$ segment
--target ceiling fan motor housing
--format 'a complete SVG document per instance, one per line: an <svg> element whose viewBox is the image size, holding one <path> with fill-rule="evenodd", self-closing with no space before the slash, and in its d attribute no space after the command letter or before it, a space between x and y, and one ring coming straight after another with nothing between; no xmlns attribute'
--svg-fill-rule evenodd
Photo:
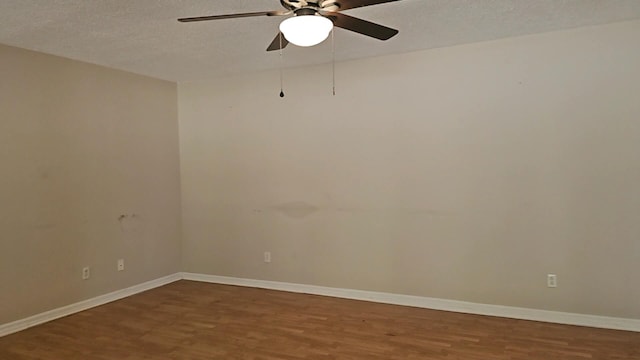
<svg viewBox="0 0 640 360"><path fill-rule="evenodd" d="M279 0L284 8L295 11L306 8L308 9L312 9L316 11L321 10L332 12L336 12L340 10L340 6L338 0Z"/></svg>
<svg viewBox="0 0 640 360"><path fill-rule="evenodd" d="M294 12L296 16L309 15L316 15L318 11L316 9L310 8L302 8L300 9L294 10Z"/></svg>

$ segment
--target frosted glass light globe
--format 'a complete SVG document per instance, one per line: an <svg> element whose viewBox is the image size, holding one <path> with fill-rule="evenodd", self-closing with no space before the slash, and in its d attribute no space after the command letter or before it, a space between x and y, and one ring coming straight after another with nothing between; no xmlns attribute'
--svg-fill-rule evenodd
<svg viewBox="0 0 640 360"><path fill-rule="evenodd" d="M329 19L325 17L317 15L298 15L284 20L280 25L280 30L288 41L293 44L298 46L307 47L316 45L324 41L329 35L333 27L333 22Z"/></svg>

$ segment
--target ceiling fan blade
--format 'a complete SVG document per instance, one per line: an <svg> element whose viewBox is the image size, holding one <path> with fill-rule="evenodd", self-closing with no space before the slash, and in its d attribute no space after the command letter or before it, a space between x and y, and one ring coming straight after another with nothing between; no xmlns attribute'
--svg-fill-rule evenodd
<svg viewBox="0 0 640 360"><path fill-rule="evenodd" d="M361 7L381 4L390 2L401 1L399 0L339 0L337 2L339 6L340 10L344 10Z"/></svg>
<svg viewBox="0 0 640 360"><path fill-rule="evenodd" d="M385 26L336 12L323 12L320 13L333 21L335 26L362 34L368 36L382 40L387 40L399 33L399 31Z"/></svg>
<svg viewBox="0 0 640 360"><path fill-rule="evenodd" d="M284 36L281 32L279 32L274 39L267 49L267 51L273 51L283 49L289 44L289 42Z"/></svg>
<svg viewBox="0 0 640 360"><path fill-rule="evenodd" d="M263 16L277 16L286 15L292 13L289 11L267 11L263 12L242 13L222 15L215 15L207 16L195 17L181 18L177 20L180 22L195 22L204 21L225 19L236 18L250 17Z"/></svg>

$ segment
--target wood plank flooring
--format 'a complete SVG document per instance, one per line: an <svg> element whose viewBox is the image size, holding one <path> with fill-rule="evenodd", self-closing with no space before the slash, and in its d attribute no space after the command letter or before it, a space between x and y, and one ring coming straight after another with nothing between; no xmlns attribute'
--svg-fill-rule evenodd
<svg viewBox="0 0 640 360"><path fill-rule="evenodd" d="M0 360L73 360L170 359L174 360L247 359L265 360L288 359L385 359L544 360L594 359L613 360L640 360L640 333L587 328L454 313L317 296L185 281L175 283L26 330L0 339Z"/></svg>

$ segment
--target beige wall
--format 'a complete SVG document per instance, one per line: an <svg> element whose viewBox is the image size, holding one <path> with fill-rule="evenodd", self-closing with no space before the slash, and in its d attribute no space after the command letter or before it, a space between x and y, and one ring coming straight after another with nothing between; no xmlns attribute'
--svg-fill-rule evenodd
<svg viewBox="0 0 640 360"><path fill-rule="evenodd" d="M389 292L515 306L640 319L640 68L640 22L630 22L337 64L337 97L330 96L331 78L330 65L285 71L286 98L280 100L277 71L210 82L179 84L184 267L185 271ZM546 288L546 273L558 274L559 288ZM273 263L264 264L261 253L272 251Z"/></svg>
<svg viewBox="0 0 640 360"><path fill-rule="evenodd" d="M0 45L0 324L1 324L180 271L180 221L178 128L175 84ZM81 268L91 266L92 276L88 281L81 280ZM116 272L117 258L125 258L126 271ZM123 214L128 216L121 223L116 219Z"/></svg>

